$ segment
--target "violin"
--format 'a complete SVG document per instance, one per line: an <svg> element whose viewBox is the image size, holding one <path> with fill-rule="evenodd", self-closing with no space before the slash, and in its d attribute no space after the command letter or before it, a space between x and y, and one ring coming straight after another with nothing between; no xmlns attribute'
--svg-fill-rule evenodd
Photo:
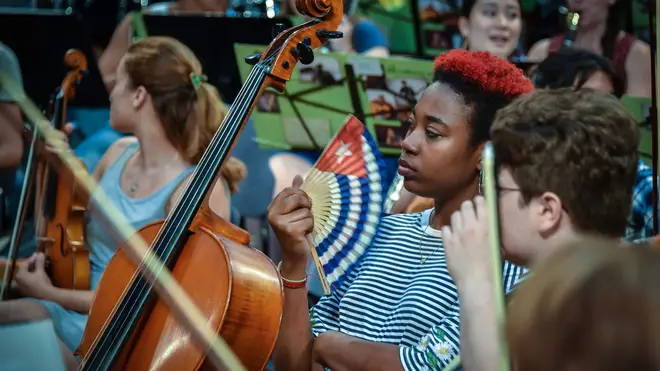
<svg viewBox="0 0 660 371"><path fill-rule="evenodd" d="M171 272L173 277L203 315L209 328L224 339L241 363L249 370L262 370L267 364L277 339L284 303L282 281L277 268L267 256L249 245L251 235L213 213L208 204L209 192L259 97L268 86L283 92L298 60L306 65L314 60L313 50L330 39L343 37L337 30L343 16L342 0L297 0L296 5L300 12L315 19L280 32L263 54L256 54L245 58L253 67L238 96L202 157L185 189L167 219L151 223L140 229L135 235L150 244L150 252ZM134 263L129 254L131 247L130 243L117 250L99 281L81 343L76 353L82 360L79 370L197 370L214 368L202 344L194 342L187 328L176 320L175 314L163 299L154 295L154 287L142 272L145 268Z"/></svg>
<svg viewBox="0 0 660 371"><path fill-rule="evenodd" d="M90 267L84 235L84 218L87 203L86 195L77 188L75 178L70 170L64 166L51 154L46 150L42 141L37 140L38 136L33 133L29 153L25 179L21 195L18 214L12 235L10 249L10 263L2 284L2 299L6 298L14 273L15 264L22 265L24 261L15 262L24 221L27 215L30 193L34 190L34 213L37 250L46 254L46 268L53 285L60 288L81 290L90 289ZM79 50L71 49L65 53L64 62L69 70L51 103L51 125L58 130L62 131L67 120L66 114L68 101L74 98L77 86L87 71L87 61L85 55ZM39 155L35 157L35 150Z"/></svg>

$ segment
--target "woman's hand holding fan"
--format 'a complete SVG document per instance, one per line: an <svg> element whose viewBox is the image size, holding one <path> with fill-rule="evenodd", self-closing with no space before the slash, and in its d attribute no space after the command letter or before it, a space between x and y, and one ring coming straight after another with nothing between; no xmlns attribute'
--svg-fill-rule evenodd
<svg viewBox="0 0 660 371"><path fill-rule="evenodd" d="M299 188L303 182L301 176L295 176L292 186L285 189L277 195L267 209L268 220L282 249L282 269L287 276L293 279L298 279L305 277L306 265L312 248L306 236L312 232L314 225L314 221L311 210L312 204L308 195Z"/></svg>
<svg viewBox="0 0 660 371"><path fill-rule="evenodd" d="M283 256L280 270L287 279L296 280L306 277L305 268L311 251L325 293L330 294L331 286L336 288L342 281L358 264L375 235L381 219L387 186L383 184L384 164L377 146L366 127L355 117L349 116L344 125L330 142L304 181L297 175L292 186L286 189L276 196L267 211L268 220L281 246Z"/></svg>

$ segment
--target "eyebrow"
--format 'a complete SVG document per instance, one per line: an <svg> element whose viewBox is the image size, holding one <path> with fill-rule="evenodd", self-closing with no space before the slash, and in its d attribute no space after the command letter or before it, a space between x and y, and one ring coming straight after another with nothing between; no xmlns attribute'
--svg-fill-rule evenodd
<svg viewBox="0 0 660 371"><path fill-rule="evenodd" d="M438 124L443 126L448 127L448 126L444 121L437 117L429 115L426 115L425 118L429 123Z"/></svg>

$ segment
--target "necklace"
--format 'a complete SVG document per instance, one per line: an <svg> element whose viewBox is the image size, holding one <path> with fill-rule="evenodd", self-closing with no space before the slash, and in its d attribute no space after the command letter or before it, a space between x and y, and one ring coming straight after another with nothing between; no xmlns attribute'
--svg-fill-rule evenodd
<svg viewBox="0 0 660 371"><path fill-rule="evenodd" d="M437 247L429 254L425 257L423 255L422 248L423 240L425 236L427 231L431 224L432 218L434 211L432 211L429 216L427 225L424 229L421 236L419 245L420 263L418 264L422 265L425 264L428 259L433 255L442 247L442 243Z"/></svg>
<svg viewBox="0 0 660 371"><path fill-rule="evenodd" d="M157 170L161 171L168 168L171 164L172 165L179 155L178 156L178 152L170 161L163 166L161 167L157 167L150 169L150 170L143 173L141 175L138 179L145 179L145 175L153 172ZM132 195L134 193L138 190L139 186L137 178L129 187L129 191Z"/></svg>

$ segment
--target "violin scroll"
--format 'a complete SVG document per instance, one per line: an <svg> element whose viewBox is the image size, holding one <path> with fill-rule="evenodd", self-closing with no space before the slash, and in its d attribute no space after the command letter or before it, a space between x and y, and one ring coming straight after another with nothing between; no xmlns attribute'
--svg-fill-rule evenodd
<svg viewBox="0 0 660 371"><path fill-rule="evenodd" d="M87 74L88 68L88 64L86 56L80 50L74 49L69 49L64 56L64 63L70 71L62 81L61 90L64 96L65 100L72 99L75 95L75 87L83 78Z"/></svg>
<svg viewBox="0 0 660 371"><path fill-rule="evenodd" d="M343 37L342 33L337 31L343 17L343 0L296 0L296 8L301 13L314 18L303 24L291 28L280 33L261 56L260 63L268 66L270 70L265 85L273 88L281 92L284 90L286 82L290 79L296 63L310 64L314 59L313 50L321 46L330 39Z"/></svg>

